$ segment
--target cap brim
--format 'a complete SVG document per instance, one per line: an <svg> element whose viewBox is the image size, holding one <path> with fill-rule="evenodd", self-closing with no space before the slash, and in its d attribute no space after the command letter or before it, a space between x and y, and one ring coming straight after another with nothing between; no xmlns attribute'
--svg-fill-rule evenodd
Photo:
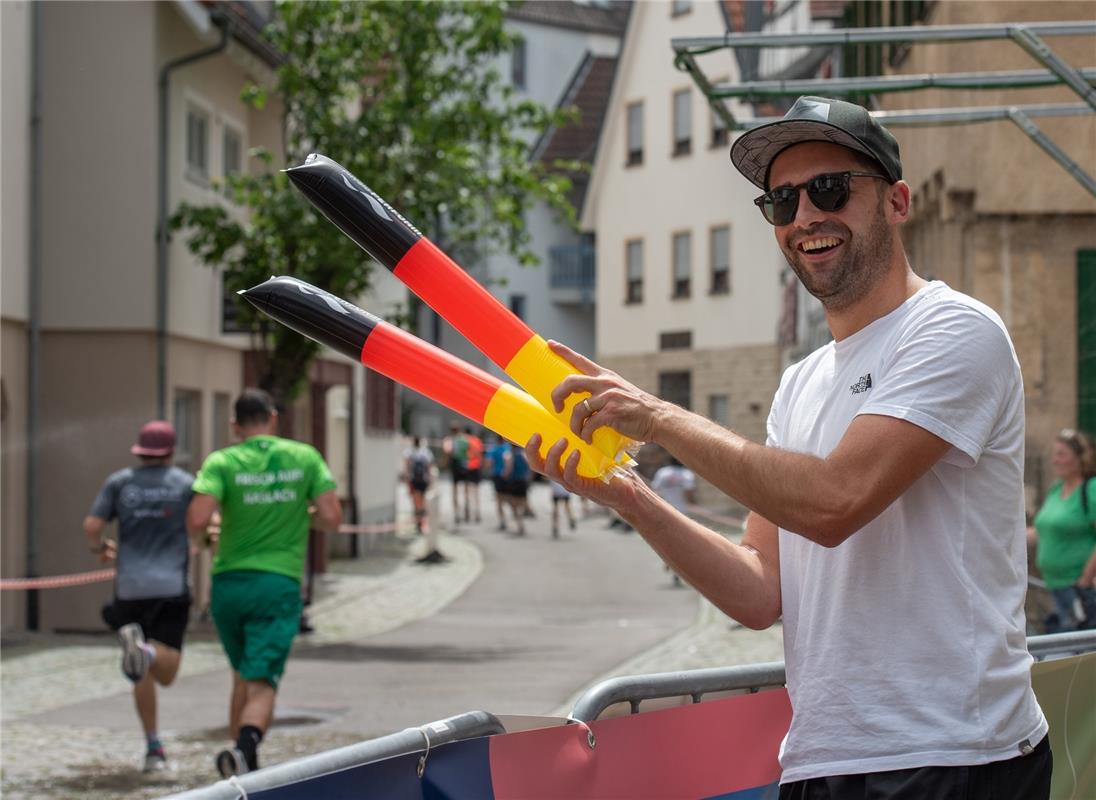
<svg viewBox="0 0 1096 800"><path fill-rule="evenodd" d="M138 445L133 445L130 449L131 453L138 456L157 457L163 457L170 456L173 452L173 448L165 449L157 449L143 448Z"/></svg>
<svg viewBox="0 0 1096 800"><path fill-rule="evenodd" d="M781 120L750 130L736 140L730 151L730 157L735 167L752 183L766 191L769 168L779 154L792 145L804 142L817 141L833 143L858 151L873 159L878 160L869 148L856 137L830 123L813 120Z"/></svg>

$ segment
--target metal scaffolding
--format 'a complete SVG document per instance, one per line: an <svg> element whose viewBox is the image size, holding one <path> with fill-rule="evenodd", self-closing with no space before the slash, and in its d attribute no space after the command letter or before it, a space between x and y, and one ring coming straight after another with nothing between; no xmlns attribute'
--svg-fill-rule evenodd
<svg viewBox="0 0 1096 800"><path fill-rule="evenodd" d="M1075 68L1056 54L1045 42L1043 37L1096 35L1096 21L1013 24L891 27L839 29L801 33L729 33L716 37L673 38L676 67L688 72L729 129L744 130L773 122L778 118L737 120L722 99L736 97L749 100L806 94L847 95L862 93L882 94L931 88L960 90L1025 88L1066 85L1080 97L1083 103L970 107L870 112L887 127L961 124L1010 120L1068 172L1089 192L1096 197L1096 180L1035 124L1034 117L1090 115L1096 111L1096 67ZM828 79L768 80L712 85L695 58L722 49L841 46L859 44L908 44L922 42L962 42L1009 39L1048 69L993 72L876 76Z"/></svg>

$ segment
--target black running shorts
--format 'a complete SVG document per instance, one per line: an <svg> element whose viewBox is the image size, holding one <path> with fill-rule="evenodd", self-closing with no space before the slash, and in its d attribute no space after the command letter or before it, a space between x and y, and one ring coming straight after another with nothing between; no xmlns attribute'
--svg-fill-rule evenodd
<svg viewBox="0 0 1096 800"><path fill-rule="evenodd" d="M113 602L102 606L102 618L110 628L116 631L124 625L134 622L140 623L146 639L153 640L173 649L182 650L185 633L188 623L191 600L189 594L177 597L124 600L115 598Z"/></svg>

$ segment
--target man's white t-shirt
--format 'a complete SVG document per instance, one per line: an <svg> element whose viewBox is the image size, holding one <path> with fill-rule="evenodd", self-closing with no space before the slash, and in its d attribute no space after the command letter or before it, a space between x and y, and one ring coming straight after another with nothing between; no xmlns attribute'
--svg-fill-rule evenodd
<svg viewBox="0 0 1096 800"><path fill-rule="evenodd" d="M1024 605L1027 575L1023 484L1024 400L1019 364L1004 325L991 308L934 281L893 311L840 342L827 344L784 372L768 421L768 445L826 458L859 413L907 419L952 445L945 457L879 516L835 548L826 548L785 529L778 531L786 668L794 720L781 748L782 783L823 776L934 766L976 765L1015 757L1040 741L1049 728L1030 686L1031 659L1026 648Z"/></svg>

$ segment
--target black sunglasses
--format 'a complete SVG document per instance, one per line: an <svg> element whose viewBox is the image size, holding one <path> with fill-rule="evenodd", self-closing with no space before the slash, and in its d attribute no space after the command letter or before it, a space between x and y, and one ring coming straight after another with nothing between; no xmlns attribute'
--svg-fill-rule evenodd
<svg viewBox="0 0 1096 800"><path fill-rule="evenodd" d="M820 210L827 212L835 212L844 207L848 201L850 194L850 183L852 176L875 178L890 181L886 176L873 173L847 171L845 172L820 174L799 185L778 187L754 199L754 204L758 206L766 220L774 226L782 226L790 224L795 218L798 208L801 189L806 188L809 199Z"/></svg>

